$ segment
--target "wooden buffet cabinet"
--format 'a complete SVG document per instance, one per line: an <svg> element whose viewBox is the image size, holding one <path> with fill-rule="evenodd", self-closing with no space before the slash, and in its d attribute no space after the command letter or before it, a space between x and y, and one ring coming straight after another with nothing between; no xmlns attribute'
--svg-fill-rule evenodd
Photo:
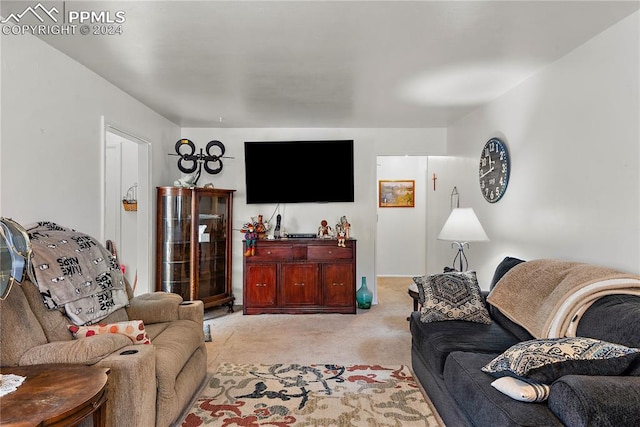
<svg viewBox="0 0 640 427"><path fill-rule="evenodd" d="M231 272L232 212L234 190L199 188L157 187L157 253L156 290L176 293L182 296L184 300L202 300L205 307L225 305L232 311L234 299L232 292Z"/></svg>
<svg viewBox="0 0 640 427"><path fill-rule="evenodd" d="M307 313L356 313L355 277L356 271L356 240L346 240L346 247L338 247L335 239L312 239L301 239L257 240L255 256L244 257L243 314L288 313L294 314ZM243 254L246 247L244 241Z"/></svg>

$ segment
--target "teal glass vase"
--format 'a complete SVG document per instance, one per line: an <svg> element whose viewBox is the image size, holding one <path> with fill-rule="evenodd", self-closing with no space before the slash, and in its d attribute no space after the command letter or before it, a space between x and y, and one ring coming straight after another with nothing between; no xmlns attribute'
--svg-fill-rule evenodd
<svg viewBox="0 0 640 427"><path fill-rule="evenodd" d="M373 294L368 288L366 282L366 278L364 275L362 278L362 282L361 286L356 293L356 299L358 308L365 309L369 309L371 306Z"/></svg>

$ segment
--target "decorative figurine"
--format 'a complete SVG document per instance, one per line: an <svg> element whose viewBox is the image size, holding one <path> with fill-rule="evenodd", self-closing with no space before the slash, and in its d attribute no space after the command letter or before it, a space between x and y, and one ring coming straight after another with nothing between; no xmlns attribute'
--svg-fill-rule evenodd
<svg viewBox="0 0 640 427"><path fill-rule="evenodd" d="M332 231L331 227L329 226L327 221L322 219L320 227L318 228L317 237L322 238L326 238L331 237Z"/></svg>
<svg viewBox="0 0 640 427"><path fill-rule="evenodd" d="M245 257L251 256L255 256L255 251L256 243L258 238L258 234L255 230L254 224L250 223L246 225L245 239L246 241L246 250L244 254Z"/></svg>
<svg viewBox="0 0 640 427"><path fill-rule="evenodd" d="M348 221L347 220L346 216L342 216L340 219L341 228L345 233L346 240L350 238L350 225Z"/></svg>
<svg viewBox="0 0 640 427"><path fill-rule="evenodd" d="M174 187L190 188L195 186L196 177L195 173L191 175L187 175L182 177L175 181L174 182Z"/></svg>
<svg viewBox="0 0 640 427"><path fill-rule="evenodd" d="M259 213L257 222L255 221L254 220L255 230L257 232L259 240L260 239L264 239L269 228L268 226L269 225L264 222L262 213L261 215Z"/></svg>
<svg viewBox="0 0 640 427"><path fill-rule="evenodd" d="M342 230L341 229L338 233L338 240L337 238L338 243L338 247L346 247L345 241L346 239L346 233Z"/></svg>

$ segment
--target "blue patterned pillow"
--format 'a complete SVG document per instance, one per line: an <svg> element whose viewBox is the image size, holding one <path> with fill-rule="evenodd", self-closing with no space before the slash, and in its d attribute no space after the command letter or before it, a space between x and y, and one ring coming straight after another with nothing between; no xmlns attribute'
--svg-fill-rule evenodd
<svg viewBox="0 0 640 427"><path fill-rule="evenodd" d="M475 271L453 272L415 277L413 279L419 289L419 299L422 305L420 320L425 323L452 320L460 320L488 324L492 322L482 298Z"/></svg>
<svg viewBox="0 0 640 427"><path fill-rule="evenodd" d="M640 353L640 349L626 347L621 345L584 337L570 337L568 338L530 340L519 343L511 347L484 366L482 370L496 377L510 376L518 378L525 378L536 382L548 384L565 375L621 375Z"/></svg>

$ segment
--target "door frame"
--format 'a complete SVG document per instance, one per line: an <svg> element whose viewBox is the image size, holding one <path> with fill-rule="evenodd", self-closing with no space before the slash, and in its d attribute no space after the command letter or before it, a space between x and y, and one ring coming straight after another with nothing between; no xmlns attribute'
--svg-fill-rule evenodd
<svg viewBox="0 0 640 427"><path fill-rule="evenodd" d="M152 144L148 141L127 131L116 125L109 123L102 115L101 120L101 180L100 241L105 244L107 196L106 191L106 182L107 176L106 166L107 132L113 133L138 145L138 181L137 196L138 200L136 249L137 259L137 284L135 294L151 292L156 288L153 286L154 280L152 266L154 265L153 252L151 248L153 233L152 228L155 218L152 209L152 194L151 190L152 164Z"/></svg>

